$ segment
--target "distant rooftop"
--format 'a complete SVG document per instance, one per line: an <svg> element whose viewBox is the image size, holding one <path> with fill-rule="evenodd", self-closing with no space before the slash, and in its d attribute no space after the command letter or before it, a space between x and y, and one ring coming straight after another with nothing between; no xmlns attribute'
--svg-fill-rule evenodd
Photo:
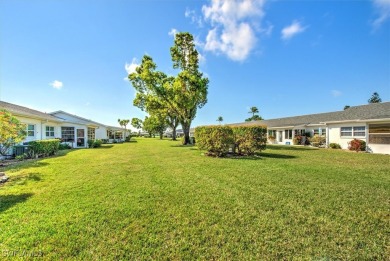
<svg viewBox="0 0 390 261"><path fill-rule="evenodd" d="M28 116L34 118L42 119L50 121L59 122L65 121L61 118L45 113L32 109L25 107L17 105L2 101L0 101L0 109L4 109L15 115L24 116Z"/></svg>
<svg viewBox="0 0 390 261"><path fill-rule="evenodd" d="M237 123L228 125L266 125L269 127L280 127L291 126L310 125L314 125L328 122L347 121L381 119L390 119L390 102L384 102L380 103L376 103L364 105L357 106L353 106L345 110L341 111L332 112L306 115L273 119L257 121Z"/></svg>

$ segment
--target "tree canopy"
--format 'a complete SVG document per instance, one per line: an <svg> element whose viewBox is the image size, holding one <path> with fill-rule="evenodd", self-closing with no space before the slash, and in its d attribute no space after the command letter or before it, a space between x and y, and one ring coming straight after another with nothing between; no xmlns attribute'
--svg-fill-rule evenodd
<svg viewBox="0 0 390 261"><path fill-rule="evenodd" d="M164 73L156 70L157 66L151 57L146 54L143 58L141 64L137 67L135 72L129 75L129 79L137 92L136 97L133 101L134 105L148 112L150 116L157 115L164 115L168 122L170 127L175 130L179 121L182 126L185 137L184 145L190 143L189 134L191 124L196 115L198 108L202 108L207 102L208 85L209 81L199 70L198 65L198 53L195 47L193 36L188 33L177 33L175 37L174 45L170 48L173 64L173 68L179 70L177 76L168 76Z"/></svg>
<svg viewBox="0 0 390 261"><path fill-rule="evenodd" d="M381 103L382 101L382 100L377 92L374 92L370 98L369 100L368 98L368 103Z"/></svg>
<svg viewBox="0 0 390 261"><path fill-rule="evenodd" d="M263 118L262 117L258 115L259 111L257 107L253 106L254 107L251 107L249 112L247 113L252 114L252 116L244 120L247 122L252 121L263 120Z"/></svg>
<svg viewBox="0 0 390 261"><path fill-rule="evenodd" d="M11 115L12 114L5 110L0 110L0 155L6 155L7 152L11 147L20 142L26 137L26 125L21 123L18 119Z"/></svg>

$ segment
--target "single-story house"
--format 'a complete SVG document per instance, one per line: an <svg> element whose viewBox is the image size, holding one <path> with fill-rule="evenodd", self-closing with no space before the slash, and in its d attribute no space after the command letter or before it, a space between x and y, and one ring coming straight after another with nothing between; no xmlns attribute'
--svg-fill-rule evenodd
<svg viewBox="0 0 390 261"><path fill-rule="evenodd" d="M348 143L355 138L366 141L368 152L390 154L390 102L383 102L358 106L354 106L342 111L306 115L257 121L232 124L230 125L266 125L268 130L268 141L271 143L288 145L293 144L293 140L295 136L302 135L309 133L310 136L319 135L326 137L326 147L331 143L337 143L344 149L348 149Z"/></svg>
<svg viewBox="0 0 390 261"><path fill-rule="evenodd" d="M36 140L58 138L69 144L74 148L84 148L88 146L87 144L87 140L105 139L110 142L117 141L123 141L125 136L125 132L123 128L105 125L85 118L62 111L57 111L50 113L41 112L36 110L2 101L0 101L0 109L4 109L8 111L23 123L26 124L27 135L23 143Z"/></svg>

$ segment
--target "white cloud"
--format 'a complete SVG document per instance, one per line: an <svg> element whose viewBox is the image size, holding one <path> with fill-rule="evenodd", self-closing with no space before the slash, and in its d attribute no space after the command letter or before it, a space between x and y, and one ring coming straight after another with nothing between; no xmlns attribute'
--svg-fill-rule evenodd
<svg viewBox="0 0 390 261"><path fill-rule="evenodd" d="M192 23L193 23L198 25L198 27L203 27L203 24L202 17L197 15L195 11L196 10L191 10L187 8L185 12L185 17L190 18Z"/></svg>
<svg viewBox="0 0 390 261"><path fill-rule="evenodd" d="M303 27L298 21L293 21L291 25L284 27L281 32L282 36L281 38L284 40L288 40L295 36L296 35L305 31L307 27Z"/></svg>
<svg viewBox="0 0 390 261"><path fill-rule="evenodd" d="M175 37L175 36L178 32L178 30L174 28L172 28L168 34L169 35Z"/></svg>
<svg viewBox="0 0 390 261"><path fill-rule="evenodd" d="M264 16L263 7L265 3L265 0L213 0L210 5L204 5L202 8L203 15L205 20L210 22L211 26L208 32L204 49L212 52L225 54L231 59L237 61L242 61L246 59L254 48L257 41L256 30L258 27L259 20Z"/></svg>
<svg viewBox="0 0 390 261"><path fill-rule="evenodd" d="M49 84L49 85L56 89L60 90L63 86L63 83L60 81L56 80L52 82Z"/></svg>
<svg viewBox="0 0 390 261"><path fill-rule="evenodd" d="M131 63L127 63L126 61L125 68L125 69L128 75L135 72L135 70L139 65L139 64L136 58L133 58ZM128 79L128 77L125 77L124 80L127 81Z"/></svg>
<svg viewBox="0 0 390 261"><path fill-rule="evenodd" d="M333 97L340 97L342 94L342 92L338 90L332 90L331 93Z"/></svg>
<svg viewBox="0 0 390 261"><path fill-rule="evenodd" d="M198 53L198 57L199 63L204 64L206 61L206 59L204 55L202 55L199 51Z"/></svg>
<svg viewBox="0 0 390 261"><path fill-rule="evenodd" d="M375 6L377 13L378 11L379 16L373 21L372 25L376 28L380 27L384 22L390 18L390 0L373 0L374 8Z"/></svg>

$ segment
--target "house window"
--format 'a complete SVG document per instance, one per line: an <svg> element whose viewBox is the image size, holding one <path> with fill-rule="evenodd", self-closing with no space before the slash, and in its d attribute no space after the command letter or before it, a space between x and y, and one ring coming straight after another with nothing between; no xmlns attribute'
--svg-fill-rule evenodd
<svg viewBox="0 0 390 261"><path fill-rule="evenodd" d="M93 128L88 128L88 140L95 140L95 129Z"/></svg>
<svg viewBox="0 0 390 261"><path fill-rule="evenodd" d="M27 137L34 137L35 135L35 125L29 124L27 124Z"/></svg>
<svg viewBox="0 0 390 261"><path fill-rule="evenodd" d="M374 144L390 144L390 124L370 124L369 127L369 143Z"/></svg>
<svg viewBox="0 0 390 261"><path fill-rule="evenodd" d="M275 139L276 135L276 130L268 130L268 137L274 137Z"/></svg>
<svg viewBox="0 0 390 261"><path fill-rule="evenodd" d="M358 126L356 127L341 127L340 137L365 137L365 126Z"/></svg>
<svg viewBox="0 0 390 261"><path fill-rule="evenodd" d="M318 128L320 129L316 129L312 130L315 132L312 134L316 135L321 136L326 136L326 129L324 128Z"/></svg>
<svg viewBox="0 0 390 261"><path fill-rule="evenodd" d="M46 137L54 137L54 127L52 126L46 126Z"/></svg>
<svg viewBox="0 0 390 261"><path fill-rule="evenodd" d="M67 142L74 142L75 134L75 132L74 127L61 127L61 131L62 137L61 135L62 141Z"/></svg>
<svg viewBox="0 0 390 261"><path fill-rule="evenodd" d="M360 126L358 127L353 127L353 132L354 130L353 136L358 137L364 137L365 135L365 126Z"/></svg>
<svg viewBox="0 0 390 261"><path fill-rule="evenodd" d="M341 127L341 131L340 136L343 137L351 137L352 135L352 127Z"/></svg>
<svg viewBox="0 0 390 261"><path fill-rule="evenodd" d="M305 136L305 129L298 129L294 131L296 137L297 136Z"/></svg>
<svg viewBox="0 0 390 261"><path fill-rule="evenodd" d="M292 139L292 129L288 130L285 130L285 139Z"/></svg>

